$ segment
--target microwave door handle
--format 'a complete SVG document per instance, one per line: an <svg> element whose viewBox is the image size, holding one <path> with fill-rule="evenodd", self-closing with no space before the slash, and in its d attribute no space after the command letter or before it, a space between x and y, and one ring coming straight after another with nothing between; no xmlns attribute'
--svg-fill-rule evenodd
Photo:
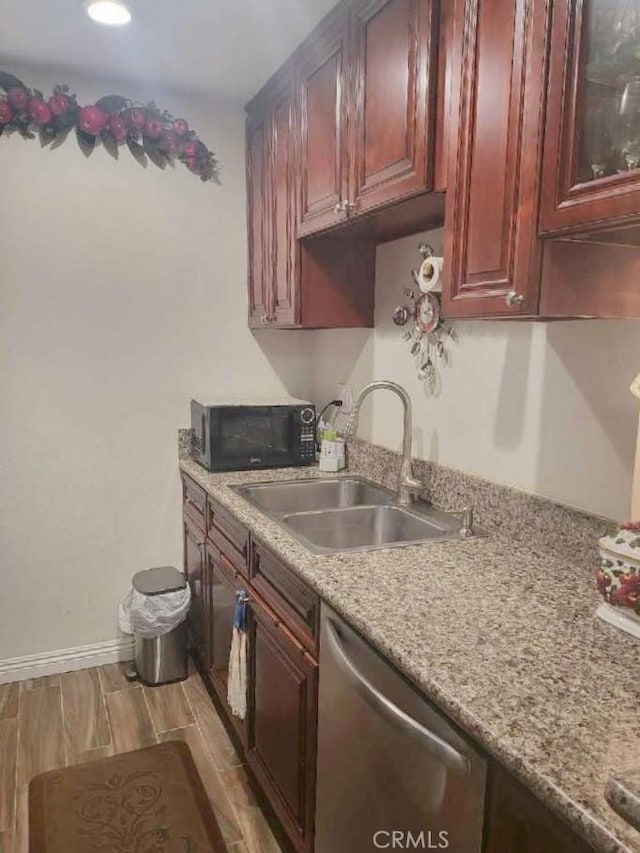
<svg viewBox="0 0 640 853"><path fill-rule="evenodd" d="M343 648L332 620L328 619L326 625L328 641L335 660L342 672L370 706L396 728L419 741L428 752L450 770L461 776L468 776L472 773L469 759L444 740L407 714L393 703L372 684L348 657Z"/></svg>

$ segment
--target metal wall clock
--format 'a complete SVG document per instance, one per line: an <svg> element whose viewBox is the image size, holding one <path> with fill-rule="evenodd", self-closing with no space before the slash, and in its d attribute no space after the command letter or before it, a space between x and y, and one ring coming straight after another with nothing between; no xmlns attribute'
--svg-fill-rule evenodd
<svg viewBox="0 0 640 853"><path fill-rule="evenodd" d="M393 322L400 327L409 327L403 332L402 339L410 344L410 352L416 363L418 378L424 381L426 391L431 395L437 396L441 389L441 379L439 365L450 363L450 354L447 346L449 342L457 340L457 334L452 326L442 321L440 299L441 286L442 258L436 257L431 247L425 244L419 244L419 250L422 260L418 268L411 271L412 287L404 287L404 294L409 301L409 305L398 305L393 312Z"/></svg>

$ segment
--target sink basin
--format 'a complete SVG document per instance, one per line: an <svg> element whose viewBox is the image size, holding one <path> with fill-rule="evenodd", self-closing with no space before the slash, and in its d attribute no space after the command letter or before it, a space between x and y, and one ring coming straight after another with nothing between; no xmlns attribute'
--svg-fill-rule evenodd
<svg viewBox="0 0 640 853"><path fill-rule="evenodd" d="M280 513L302 512L369 505L386 504L393 500L393 493L362 478L354 476L350 477L298 480L246 485L235 487L236 491L257 507L270 513Z"/></svg>
<svg viewBox="0 0 640 853"><path fill-rule="evenodd" d="M321 554L383 548L401 545L415 544L437 539L456 537L460 524L459 520L453 517L449 523L422 516L398 506L381 505L377 506L364 506L313 512L299 512L284 516L282 522L314 553Z"/></svg>
<svg viewBox="0 0 640 853"><path fill-rule="evenodd" d="M457 538L460 534L461 520L458 516L440 511L421 501L408 508L397 503L394 492L358 476L348 475L340 477L292 480L232 486L235 491L282 526L310 551L320 555L354 551L370 550L422 543L439 539Z"/></svg>

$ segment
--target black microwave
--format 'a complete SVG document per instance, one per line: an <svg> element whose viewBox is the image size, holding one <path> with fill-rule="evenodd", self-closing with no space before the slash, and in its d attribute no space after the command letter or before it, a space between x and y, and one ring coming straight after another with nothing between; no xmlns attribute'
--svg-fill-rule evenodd
<svg viewBox="0 0 640 853"><path fill-rule="evenodd" d="M191 404L191 425L193 432L193 458L210 471L225 471L259 469L308 465L315 462L315 436L316 418L315 407L310 403L298 400L261 402L253 404L223 403L202 404L192 399Z"/></svg>

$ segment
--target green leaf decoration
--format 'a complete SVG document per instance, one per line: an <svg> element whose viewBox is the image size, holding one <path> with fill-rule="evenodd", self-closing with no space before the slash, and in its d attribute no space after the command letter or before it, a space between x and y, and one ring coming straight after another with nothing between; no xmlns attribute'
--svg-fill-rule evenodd
<svg viewBox="0 0 640 853"><path fill-rule="evenodd" d="M143 139L144 150L150 159L159 169L165 169L168 158L167 155L160 150L153 142L146 138Z"/></svg>
<svg viewBox="0 0 640 853"><path fill-rule="evenodd" d="M56 138L57 134L55 128L44 126L39 128L39 136L41 147L45 147L53 142Z"/></svg>
<svg viewBox="0 0 640 853"><path fill-rule="evenodd" d="M124 97L117 95L107 95L100 98L95 105L104 112L111 114L117 113L129 106L129 102Z"/></svg>
<svg viewBox="0 0 640 853"><path fill-rule="evenodd" d="M54 140L50 146L50 150L53 150L61 146L64 142L72 129L72 124L71 126L64 128L57 133Z"/></svg>
<svg viewBox="0 0 640 853"><path fill-rule="evenodd" d="M69 113L57 118L57 122L60 128L63 129L70 130L76 127L78 116L79 110Z"/></svg>
<svg viewBox="0 0 640 853"><path fill-rule="evenodd" d="M0 72L0 87L6 91L12 88L17 87L25 89L28 88L16 77L8 73L4 72Z"/></svg>
<svg viewBox="0 0 640 853"><path fill-rule="evenodd" d="M83 154L87 157L91 155L95 147L96 142L96 138L84 132L78 127L76 127L76 134L79 146Z"/></svg>
<svg viewBox="0 0 640 853"><path fill-rule="evenodd" d="M110 132L104 132L101 137L102 142L105 149L116 161L119 157L119 149L118 144L116 140Z"/></svg>
<svg viewBox="0 0 640 853"><path fill-rule="evenodd" d="M133 139L130 136L127 140L127 145L131 153L139 164L146 168L147 164L147 158L143 147Z"/></svg>

